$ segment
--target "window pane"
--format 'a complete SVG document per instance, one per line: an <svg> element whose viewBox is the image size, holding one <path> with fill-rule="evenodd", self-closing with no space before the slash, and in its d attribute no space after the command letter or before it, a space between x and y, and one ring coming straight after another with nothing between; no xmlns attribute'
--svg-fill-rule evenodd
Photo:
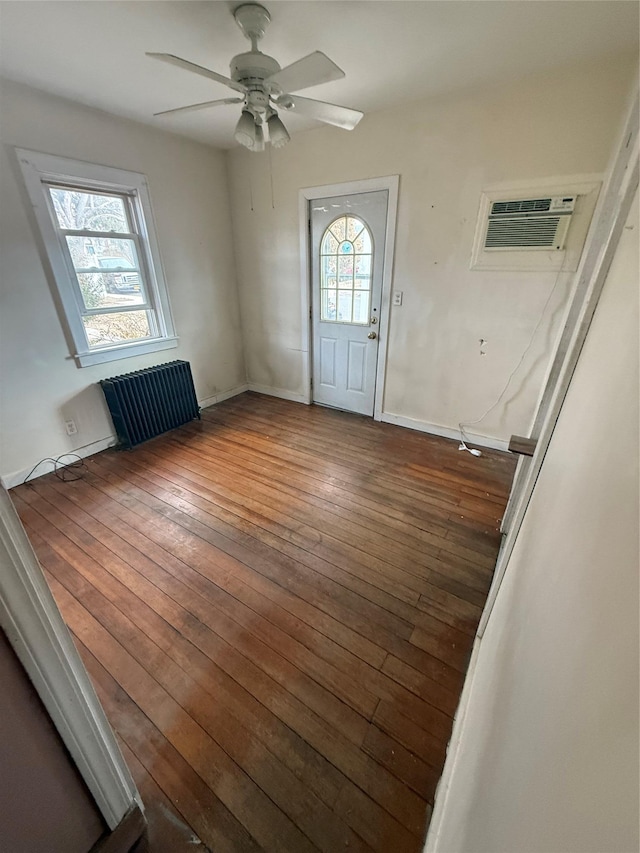
<svg viewBox="0 0 640 853"><path fill-rule="evenodd" d="M369 309L370 291L356 291L354 294L354 314L353 321L356 323L369 324Z"/></svg>
<svg viewBox="0 0 640 853"><path fill-rule="evenodd" d="M338 301L337 320L340 322L352 322L352 299L353 293L350 289L349 291L338 291Z"/></svg>
<svg viewBox="0 0 640 853"><path fill-rule="evenodd" d="M151 333L147 311L128 312L88 316L82 317L90 348L100 347L118 343L143 339L150 337Z"/></svg>
<svg viewBox="0 0 640 853"><path fill-rule="evenodd" d="M323 281L329 277L335 277L336 273L337 260L335 256L327 256L322 258L323 286L327 286L327 284Z"/></svg>
<svg viewBox="0 0 640 853"><path fill-rule="evenodd" d="M363 230L354 242L356 254L371 254L372 250L372 245L370 236L368 229L364 228Z"/></svg>
<svg viewBox="0 0 640 853"><path fill-rule="evenodd" d="M321 319L327 321L336 321L336 290L322 290L322 315Z"/></svg>
<svg viewBox="0 0 640 853"><path fill-rule="evenodd" d="M338 247L338 241L333 235L330 231L327 231L323 239L321 249L321 254L336 254Z"/></svg>
<svg viewBox="0 0 640 853"><path fill-rule="evenodd" d="M134 240L96 237L67 236L66 240L75 269L119 269L130 270L139 268L135 243Z"/></svg>
<svg viewBox="0 0 640 853"><path fill-rule="evenodd" d="M326 230L321 242L322 248L320 262L322 297L321 319L345 323L368 324L371 298L371 236L365 223L357 217L349 215L339 217Z"/></svg>
<svg viewBox="0 0 640 853"><path fill-rule="evenodd" d="M51 196L56 217L61 228L66 229L129 233L131 229L129 225L123 198L119 196L92 193L79 190L54 187L48 187Z"/></svg>
<svg viewBox="0 0 640 853"><path fill-rule="evenodd" d="M141 276L137 268L139 263L134 241L108 238L89 238L77 236L67 236L66 239L75 269L104 269L103 273L76 273L86 307L91 308L130 304L140 304L146 301ZM115 298L105 298L110 295ZM121 270L112 272L108 270ZM121 298L128 296L133 298Z"/></svg>
<svg viewBox="0 0 640 853"><path fill-rule="evenodd" d="M354 242L357 237L364 227L364 223L358 219L352 217L348 217L347 222L346 236L349 241Z"/></svg>
<svg viewBox="0 0 640 853"><path fill-rule="evenodd" d="M329 227L338 241L342 241L345 239L346 229L346 217L342 217L336 221Z"/></svg>
<svg viewBox="0 0 640 853"><path fill-rule="evenodd" d="M356 276L365 277L369 277L371 273L371 255L356 255Z"/></svg>
<svg viewBox="0 0 640 853"><path fill-rule="evenodd" d="M340 277L347 277L351 279L353 272L353 256L343 256L338 258L338 273Z"/></svg>
<svg viewBox="0 0 640 853"><path fill-rule="evenodd" d="M77 278L84 304L87 309L106 308L144 304L145 298L139 284L139 277L137 273L132 274L138 281L137 286L131 285L129 290L113 288L111 280L112 276L108 274L92 273L78 273Z"/></svg>

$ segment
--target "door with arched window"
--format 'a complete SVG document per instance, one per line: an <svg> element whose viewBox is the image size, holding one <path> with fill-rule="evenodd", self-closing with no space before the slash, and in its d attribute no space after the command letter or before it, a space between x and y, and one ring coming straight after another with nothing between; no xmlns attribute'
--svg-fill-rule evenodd
<svg viewBox="0 0 640 853"><path fill-rule="evenodd" d="M310 204L312 267L313 381L313 398L315 402L372 416L374 409L376 372L379 344L379 330L388 192L383 190L354 195L312 200Z"/></svg>

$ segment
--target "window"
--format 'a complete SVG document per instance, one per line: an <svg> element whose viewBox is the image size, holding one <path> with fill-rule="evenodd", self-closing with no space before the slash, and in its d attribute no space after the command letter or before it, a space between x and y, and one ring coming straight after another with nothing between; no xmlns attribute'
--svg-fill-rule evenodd
<svg viewBox="0 0 640 853"><path fill-rule="evenodd" d="M347 215L338 218L328 226L321 241L320 252L321 321L330 322L369 325L371 291L372 249L371 235L365 223L355 216Z"/></svg>
<svg viewBox="0 0 640 853"><path fill-rule="evenodd" d="M66 320L75 347L74 358L81 367L177 346L156 240L152 227L152 215L145 177L141 174L89 164L23 150L16 150Z"/></svg>

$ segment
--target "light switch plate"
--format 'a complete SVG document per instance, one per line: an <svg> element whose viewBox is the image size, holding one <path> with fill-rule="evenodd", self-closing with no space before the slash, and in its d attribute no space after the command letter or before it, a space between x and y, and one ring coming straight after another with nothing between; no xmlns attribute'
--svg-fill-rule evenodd
<svg viewBox="0 0 640 853"><path fill-rule="evenodd" d="M392 301L393 306L401 306L403 299L403 292L396 289L393 293L393 303Z"/></svg>

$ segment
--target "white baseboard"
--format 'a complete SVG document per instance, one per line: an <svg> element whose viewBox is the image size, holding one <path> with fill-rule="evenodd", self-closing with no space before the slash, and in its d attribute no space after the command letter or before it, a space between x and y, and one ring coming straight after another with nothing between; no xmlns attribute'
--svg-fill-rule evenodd
<svg viewBox="0 0 640 853"><path fill-rule="evenodd" d="M291 401L307 404L309 403L307 397L303 394L273 387L260 385L249 383L247 387L250 391Z"/></svg>
<svg viewBox="0 0 640 853"><path fill-rule="evenodd" d="M105 438L101 439L79 448L70 449L63 454L59 454L58 457L63 457L67 454L74 454L84 458L95 454L117 444L117 439L114 434ZM33 465L18 471L0 476L0 481L6 490L8 490L22 483L33 468ZM44 462L34 474L34 479L45 474L50 472L54 468L50 462L46 464Z"/></svg>
<svg viewBox="0 0 640 853"><path fill-rule="evenodd" d="M381 422L393 424L423 432L460 441L460 433L458 429L433 424L412 418L387 412L383 412L380 417ZM473 433L466 429L464 430L470 444L497 450L508 451L508 440L490 437Z"/></svg>
<svg viewBox="0 0 640 853"><path fill-rule="evenodd" d="M242 384L244 385L237 386L229 390L220 392L212 396L199 400L198 403L201 409L203 409L245 392L250 389L247 384Z"/></svg>

